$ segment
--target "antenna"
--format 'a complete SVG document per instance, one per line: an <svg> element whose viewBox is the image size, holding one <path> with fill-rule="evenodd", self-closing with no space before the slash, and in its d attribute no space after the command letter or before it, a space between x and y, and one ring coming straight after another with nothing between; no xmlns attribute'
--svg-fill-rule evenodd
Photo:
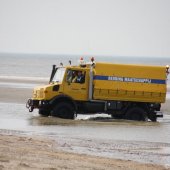
<svg viewBox="0 0 170 170"><path fill-rule="evenodd" d="M71 60L69 60L69 64L71 65Z"/></svg>

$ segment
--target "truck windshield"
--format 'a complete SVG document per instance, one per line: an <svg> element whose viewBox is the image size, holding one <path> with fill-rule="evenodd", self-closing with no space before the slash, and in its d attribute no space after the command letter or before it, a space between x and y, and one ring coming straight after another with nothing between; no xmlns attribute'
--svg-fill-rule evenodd
<svg viewBox="0 0 170 170"><path fill-rule="evenodd" d="M65 72L65 68L58 68L56 71L56 72L52 80L52 82L62 82Z"/></svg>

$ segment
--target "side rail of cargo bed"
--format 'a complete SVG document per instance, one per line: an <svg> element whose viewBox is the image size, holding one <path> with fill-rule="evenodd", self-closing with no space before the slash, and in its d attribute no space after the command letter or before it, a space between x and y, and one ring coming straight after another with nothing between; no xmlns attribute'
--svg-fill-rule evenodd
<svg viewBox="0 0 170 170"><path fill-rule="evenodd" d="M152 121L156 121L158 117L163 117L163 113L160 110L161 105L158 103L147 103L137 102L113 101L95 100L90 100L92 101L82 103L80 107L87 112L94 113L100 112L104 112L109 114L114 118L125 119L132 120L145 121L149 119Z"/></svg>

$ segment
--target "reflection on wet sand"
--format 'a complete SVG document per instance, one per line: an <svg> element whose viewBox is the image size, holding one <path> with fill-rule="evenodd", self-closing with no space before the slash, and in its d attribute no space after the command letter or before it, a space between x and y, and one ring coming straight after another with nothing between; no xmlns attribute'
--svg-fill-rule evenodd
<svg viewBox="0 0 170 170"><path fill-rule="evenodd" d="M76 126L74 125L81 126L90 126L88 125L95 126L100 126L98 125L105 126L123 125L130 126L128 125L141 126L157 126L161 123L157 122L148 122L150 121L146 122L138 121L133 121L121 119L114 119L107 115L103 114L99 114L95 115L78 115L78 117L74 120L57 118L58 117L48 117L34 116L29 119L29 121L30 125L34 126L35 125L54 125L71 126Z"/></svg>

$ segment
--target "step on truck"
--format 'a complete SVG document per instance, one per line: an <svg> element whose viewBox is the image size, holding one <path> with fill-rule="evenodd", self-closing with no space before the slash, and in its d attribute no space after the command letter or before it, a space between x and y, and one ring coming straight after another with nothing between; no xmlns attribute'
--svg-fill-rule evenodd
<svg viewBox="0 0 170 170"><path fill-rule="evenodd" d="M85 62L82 57L77 66L72 66L70 60L68 66L64 66L61 63L59 67L53 66L49 83L50 84L34 88L32 98L27 100L26 106L31 113L35 109L39 109L39 114L43 116L53 116L68 119L73 119L77 114L96 113L106 113L110 115L114 118L126 119L130 120L145 121L149 119L152 121L156 121L158 117L163 117L161 110L161 104L165 102L167 89L167 78L169 71L169 66L158 66L138 65L103 63L95 63L94 58L92 58L90 62Z"/></svg>

